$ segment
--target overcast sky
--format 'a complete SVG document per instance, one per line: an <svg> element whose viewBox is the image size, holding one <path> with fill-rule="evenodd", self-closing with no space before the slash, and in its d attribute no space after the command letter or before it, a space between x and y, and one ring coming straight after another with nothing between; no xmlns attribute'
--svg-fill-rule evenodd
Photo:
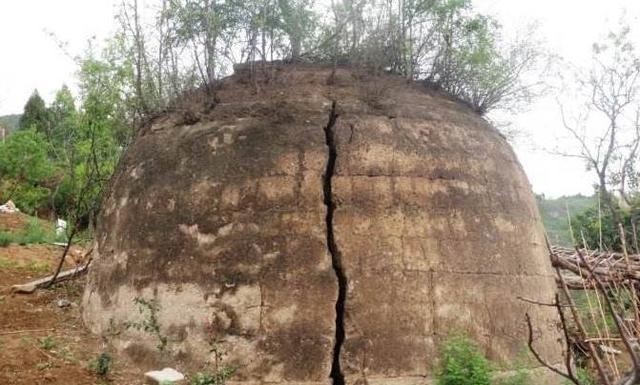
<svg viewBox="0 0 640 385"><path fill-rule="evenodd" d="M31 92L37 88L48 103L63 83L74 86L76 66L72 59L64 54L47 32L53 32L61 40L69 43L67 51L73 55L82 53L88 39L95 36L99 39L105 38L113 31L115 22L113 17L118 0L34 0L0 1L0 48L2 52L0 59L0 115L20 112ZM575 64L587 63L590 57L591 44L607 32L619 19L622 12L626 11L628 20L640 16L640 1L632 0L473 0L477 9L495 16L509 34L532 22L538 22L540 37L548 50ZM567 194L582 193L589 194L592 190L593 179L579 160L556 157L548 152L564 135L555 94L540 99L527 111L511 117L513 127L524 134L513 142L517 154L527 173L535 191L553 197Z"/></svg>

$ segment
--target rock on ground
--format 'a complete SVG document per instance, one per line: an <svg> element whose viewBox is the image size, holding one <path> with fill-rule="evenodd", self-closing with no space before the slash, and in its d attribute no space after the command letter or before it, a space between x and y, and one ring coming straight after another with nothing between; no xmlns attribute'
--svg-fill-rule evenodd
<svg viewBox="0 0 640 385"><path fill-rule="evenodd" d="M159 371L152 371L145 373L145 378L148 384L156 385L177 384L182 382L185 378L183 374L171 368L165 368Z"/></svg>

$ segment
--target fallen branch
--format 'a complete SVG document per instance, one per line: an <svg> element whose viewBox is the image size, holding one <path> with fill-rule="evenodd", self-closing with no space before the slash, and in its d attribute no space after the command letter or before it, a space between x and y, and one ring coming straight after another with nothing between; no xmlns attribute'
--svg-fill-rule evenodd
<svg viewBox="0 0 640 385"><path fill-rule="evenodd" d="M594 342L588 340L588 334L577 309L577 307L569 291L569 288L565 280L558 267L556 267L556 273L560 284L560 288L568 302L571 313L575 324L579 332L579 336L581 337L592 357L602 384L605 385L610 385L610 381L604 368L599 352L596 348ZM550 256L554 253L550 250Z"/></svg>
<svg viewBox="0 0 640 385"><path fill-rule="evenodd" d="M572 317L578 331L578 337L586 344L586 348L591 355L602 385L610 385L611 382L605 370L602 362L601 353L593 341L588 341L588 334L580 316L578 309L569 291L571 287L568 285L567 278L562 274L560 266L555 265L558 285L567 300ZM560 301L557 293L554 302L560 318L566 345L566 357L567 374L572 375L576 381L577 377L573 373L573 369L571 366L571 360L573 356L571 345L571 339L569 335L565 316L560 307ZM579 280L576 284L576 289L586 290L587 280L582 279L582 272L578 270L579 276L577 277ZM550 245L547 238L545 236L546 245L548 249L551 260L558 260L559 258L556 252ZM528 320L530 331L531 334L531 326Z"/></svg>
<svg viewBox="0 0 640 385"><path fill-rule="evenodd" d="M559 306L562 307L569 307L569 305L564 305L556 303L549 303L541 302L526 298L527 297L517 296L516 298L521 301L537 305L542 306L554 307L555 308Z"/></svg>
<svg viewBox="0 0 640 385"><path fill-rule="evenodd" d="M637 384L640 380L640 358L633 348L633 337L629 331L624 325L622 320L617 312L616 312L609 296L604 295L605 302L609 311L613 317L615 325L619 333L625 347L632 361L633 367L625 377L618 383L625 384ZM581 261L585 264L590 275L593 279L598 289L602 293L606 293L606 288L596 273L594 268L588 263L585 257L577 247L576 252Z"/></svg>
<svg viewBox="0 0 640 385"><path fill-rule="evenodd" d="M57 276L51 275L25 284L17 285L13 285L10 290L11 293L26 294L31 294L37 289L47 286L47 287L54 283L58 283L76 278L87 272L91 261L91 258L87 263L81 266L61 272Z"/></svg>
<svg viewBox="0 0 640 385"><path fill-rule="evenodd" d="M636 285L640 286L640 255L634 255L611 252L605 252L594 250L578 249L572 249L549 245L550 256L553 266L562 270L565 283L570 290L590 290L597 289L594 276L598 277L603 287L607 288L625 284L632 286ZM585 270L590 270L593 275L584 275ZM557 286L561 288L561 282L557 279Z"/></svg>
<svg viewBox="0 0 640 385"><path fill-rule="evenodd" d="M56 330L53 328L49 328L51 329L32 329L22 330L12 331L0 332L0 336L10 335L28 333L32 333L47 332Z"/></svg>
<svg viewBox="0 0 640 385"><path fill-rule="evenodd" d="M55 358L49 354L44 351L34 344L31 345L35 348L35 349L46 357L50 360L55 360Z"/></svg>

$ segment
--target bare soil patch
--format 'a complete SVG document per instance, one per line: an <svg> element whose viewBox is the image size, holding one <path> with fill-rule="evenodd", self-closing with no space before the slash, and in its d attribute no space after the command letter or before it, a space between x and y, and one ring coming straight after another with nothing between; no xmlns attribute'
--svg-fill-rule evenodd
<svg viewBox="0 0 640 385"><path fill-rule="evenodd" d="M0 384L7 385L22 384L26 385L55 384L64 385L109 384L125 385L142 383L142 375L114 358L108 378L100 378L88 369L89 363L103 352L111 353L105 343L88 332L82 324L79 306L85 279L62 283L49 290L40 290L30 295L11 295L8 290L11 285L23 283L49 275L53 270L62 251L60 247L45 245L11 245L7 247L0 247ZM0 230L20 231L29 217L22 215L0 215ZM70 306L61 308L57 303L59 299L72 302ZM73 267L75 263L69 262L65 268Z"/></svg>

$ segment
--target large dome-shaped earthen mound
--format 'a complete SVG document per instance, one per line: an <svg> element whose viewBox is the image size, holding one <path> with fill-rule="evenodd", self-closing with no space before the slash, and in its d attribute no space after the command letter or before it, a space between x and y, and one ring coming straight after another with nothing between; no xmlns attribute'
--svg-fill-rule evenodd
<svg viewBox="0 0 640 385"><path fill-rule="evenodd" d="M464 333L477 342L490 359L505 367L526 349L525 311L533 314L538 346L550 363L561 361L553 310L520 301L517 296L548 303L553 298L554 281L545 251L542 229L530 186L512 150L499 133L467 107L390 75L365 80L342 68L329 83L330 68L277 66L268 85L258 80L258 93L249 75L240 71L222 82L215 102L199 101L158 118L138 134L124 156L106 199L96 238L96 252L83 302L84 318L93 331L104 334L142 366L152 365L154 356L189 367L199 367L211 356L211 343L226 353L225 362L238 369L232 381L258 383L327 384L332 378L351 384L427 384L437 365L439 346L453 333ZM168 337L165 352L157 352L158 336L130 326L142 322L138 300L156 300L159 335Z"/></svg>

